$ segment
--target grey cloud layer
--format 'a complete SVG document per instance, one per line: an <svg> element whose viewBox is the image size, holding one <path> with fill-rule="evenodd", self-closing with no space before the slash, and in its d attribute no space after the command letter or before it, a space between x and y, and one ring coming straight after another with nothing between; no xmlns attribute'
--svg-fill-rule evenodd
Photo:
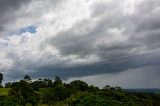
<svg viewBox="0 0 160 106"><path fill-rule="evenodd" d="M4 43L0 43L0 49L4 51L1 53L0 58L6 62L5 64L0 62L1 67L2 66L7 78L19 78L23 74L30 73L34 78L41 77L51 77L56 74L64 78L109 73L113 73L122 72L129 69L136 69L148 67L148 66L155 67L160 65L160 60L157 59L160 57L159 39L160 41L160 20L159 22L160 14L160 2L156 0L146 0L138 1L134 0L135 4L130 2L133 0L114 0L109 2L107 1L85 1L87 0L79 1L62 1L57 5L55 1L56 6L50 7L53 4L50 4L52 0L33 3L31 2L26 7L30 8L27 13L31 18L34 12L38 14L39 18L34 18L29 20L30 23L36 23L37 27L35 34L26 33L22 35L15 35L8 38L6 42L8 46L4 46ZM6 22L2 21L11 7L14 11L18 10L21 11L20 5L26 6L24 1L18 2L16 4L7 4L0 1L0 5L5 5L0 8L0 14L4 14L0 18L0 23L3 23L0 27L4 32L3 26ZM31 8L31 4L36 4L40 4L35 8ZM46 12L39 12L38 8L46 10ZM45 6L40 6L44 2ZM15 19L18 23L19 18ZM132 4L124 4L127 2ZM27 17L27 23L29 17ZM10 68L4 68L10 66ZM12 39L15 37L16 40Z"/></svg>
<svg viewBox="0 0 160 106"><path fill-rule="evenodd" d="M51 38L47 41L50 44L55 46L59 49L61 54L65 56L70 55L75 55L79 58L87 58L87 56L94 55L101 59L101 62L87 66L84 66L82 69L85 76L88 71L88 74L93 74L95 69L97 73L114 72L122 71L131 68L145 67L151 65L159 65L160 61L155 58L159 58L160 53L159 48L160 42L159 44L160 35L158 15L160 13L159 6L160 2L156 1L144 1L143 3L139 4L134 13L130 15L124 15L121 8L113 9L113 12L109 7L109 11L107 14L107 10L105 7L109 5L113 8L115 8L113 4L108 4L104 7L104 4L98 4L93 10L94 17L88 20L84 20L75 25L67 31L61 32L55 37ZM111 33L110 29L121 31L118 33ZM95 17L101 18L96 22L94 20ZM123 39L127 36L127 40L123 40ZM117 38L121 35L118 34L122 35L120 39ZM113 36L117 37L115 41ZM97 24L92 26L92 23ZM145 7L141 9L142 5ZM111 12L112 16L109 16ZM109 41L111 43L105 43ZM98 11L99 7L101 9ZM77 69L80 69L78 66ZM152 4L150 8L150 4ZM88 70L92 70L91 72ZM106 10L106 15L105 13ZM121 3L120 6L121 7Z"/></svg>
<svg viewBox="0 0 160 106"><path fill-rule="evenodd" d="M14 18L14 16L17 10L21 8L21 6L25 6L32 0L1 0L0 3L0 31L6 30L5 29L6 24L12 21L14 21L15 16Z"/></svg>

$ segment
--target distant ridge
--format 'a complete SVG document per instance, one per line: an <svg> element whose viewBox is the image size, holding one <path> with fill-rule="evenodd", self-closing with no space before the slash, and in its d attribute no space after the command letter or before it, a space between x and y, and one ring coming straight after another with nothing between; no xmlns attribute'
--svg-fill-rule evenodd
<svg viewBox="0 0 160 106"><path fill-rule="evenodd" d="M140 92L141 93L146 93L144 92L149 93L160 93L160 88L138 88L136 89L122 89L125 91L132 92L136 92L136 93Z"/></svg>

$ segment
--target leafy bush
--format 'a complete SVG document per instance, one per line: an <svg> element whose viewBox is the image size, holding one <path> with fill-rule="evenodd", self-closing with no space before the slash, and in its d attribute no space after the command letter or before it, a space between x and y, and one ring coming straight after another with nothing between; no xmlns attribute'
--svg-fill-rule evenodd
<svg viewBox="0 0 160 106"><path fill-rule="evenodd" d="M1 97L0 100L0 106L17 106L17 104L14 100L14 98L8 97Z"/></svg>
<svg viewBox="0 0 160 106"><path fill-rule="evenodd" d="M91 95L93 96L88 96L80 100L80 102L75 105L78 106L119 106L122 104L120 102L110 99L112 98L101 97L103 96Z"/></svg>
<svg viewBox="0 0 160 106"><path fill-rule="evenodd" d="M33 105L39 104L38 103L40 99L40 95L34 91L30 84L23 80L21 80L18 84L18 85L12 88L9 92L9 96L15 98L15 101L20 105L25 105L27 103L31 103Z"/></svg>

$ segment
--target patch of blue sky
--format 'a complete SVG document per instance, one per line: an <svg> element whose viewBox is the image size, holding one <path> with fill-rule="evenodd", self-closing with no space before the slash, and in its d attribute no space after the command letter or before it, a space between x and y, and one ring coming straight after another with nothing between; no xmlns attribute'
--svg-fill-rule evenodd
<svg viewBox="0 0 160 106"><path fill-rule="evenodd" d="M13 34L20 35L24 33L28 32L33 34L36 33L37 26L33 25L28 26L23 28L21 28L16 31L10 33L10 35L15 35Z"/></svg>
<svg viewBox="0 0 160 106"><path fill-rule="evenodd" d="M23 33L27 32L32 33L36 33L36 31L37 27L33 25L20 29L20 32Z"/></svg>

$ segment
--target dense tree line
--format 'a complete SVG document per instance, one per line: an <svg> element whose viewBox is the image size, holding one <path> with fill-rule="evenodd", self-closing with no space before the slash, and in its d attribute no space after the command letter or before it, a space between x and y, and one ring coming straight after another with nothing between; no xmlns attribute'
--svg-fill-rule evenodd
<svg viewBox="0 0 160 106"><path fill-rule="evenodd" d="M5 88L10 88L8 95L9 96L0 96L0 106L23 106L27 105L32 106L36 106L42 104L47 104L51 106L160 106L160 94L140 93L133 93L124 91L119 87L111 87L108 85L101 89L92 85L88 85L86 82L78 80L73 81L68 84L62 82L62 80L57 76L54 81L53 81L49 79L39 79L35 81L31 81L31 78L27 74L22 81L21 79L19 82L9 82L5 84Z"/></svg>

